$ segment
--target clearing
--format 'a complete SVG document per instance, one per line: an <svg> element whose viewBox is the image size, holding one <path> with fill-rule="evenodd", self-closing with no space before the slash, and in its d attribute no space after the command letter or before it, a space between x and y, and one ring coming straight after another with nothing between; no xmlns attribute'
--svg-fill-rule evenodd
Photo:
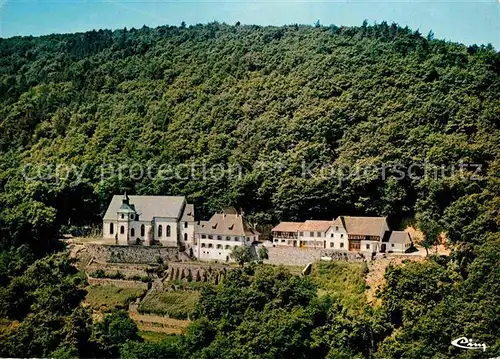
<svg viewBox="0 0 500 359"><path fill-rule="evenodd" d="M112 310L114 308L128 309L128 305L140 297L145 293L145 289L137 288L122 288L111 285L94 285L86 287L87 293L84 304L95 310L104 312Z"/></svg>
<svg viewBox="0 0 500 359"><path fill-rule="evenodd" d="M189 319L194 311L197 302L200 295L200 293L196 291L150 291L141 302L138 307L138 312L142 314L151 314L167 316L170 318L181 319Z"/></svg>

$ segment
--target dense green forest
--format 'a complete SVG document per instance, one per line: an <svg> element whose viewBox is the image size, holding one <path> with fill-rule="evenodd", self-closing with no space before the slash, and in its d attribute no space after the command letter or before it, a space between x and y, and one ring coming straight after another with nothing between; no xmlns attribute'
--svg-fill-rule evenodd
<svg viewBox="0 0 500 359"><path fill-rule="evenodd" d="M0 321L0 356L63 357L119 356L130 358L168 357L195 358L488 358L500 355L500 108L500 55L490 46L467 46L448 42L393 24L367 25L358 27L308 26L261 27L217 24L150 28L0 39ZM185 335L161 344L141 343L134 325L123 312L112 312L101 322L93 324L89 313L81 307L83 278L70 263L56 238L62 226L98 225L111 196L124 191L139 194L182 194L198 208L200 219L228 205L241 209L260 227L283 220L330 219L341 214L387 215L393 227L413 220L432 244L440 232L446 232L453 254L388 269L379 307L353 314L326 298L318 298L313 283L279 269L251 268L235 272L219 286L205 289L198 304L197 318ZM462 335L488 344L488 352L454 348L449 343ZM396 167L410 169L413 164L425 164L434 175L424 176L422 167L413 167L419 176L401 176ZM384 177L376 170L338 177L349 168L368 168L385 167ZM162 176L161 166L183 169L180 176ZM203 176L199 168L222 168L223 174ZM470 165L460 172L451 171L461 164ZM153 169L146 175L139 172L145 167ZM325 176L325 166L336 174ZM192 165L198 170L189 176Z"/></svg>

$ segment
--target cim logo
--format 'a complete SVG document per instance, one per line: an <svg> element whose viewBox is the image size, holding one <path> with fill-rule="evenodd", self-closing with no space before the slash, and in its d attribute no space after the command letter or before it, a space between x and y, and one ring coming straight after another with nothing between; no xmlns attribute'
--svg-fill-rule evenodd
<svg viewBox="0 0 500 359"><path fill-rule="evenodd" d="M484 351L482 352L486 351L487 346L483 343L477 343L473 340L472 339L468 339L465 337L461 337L457 339L456 339L451 342L452 345L459 348L466 349L474 350L481 349Z"/></svg>

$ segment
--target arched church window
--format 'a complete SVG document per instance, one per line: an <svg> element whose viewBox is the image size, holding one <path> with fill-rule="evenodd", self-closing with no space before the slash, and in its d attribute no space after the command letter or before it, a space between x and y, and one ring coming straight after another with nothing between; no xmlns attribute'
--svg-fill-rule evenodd
<svg viewBox="0 0 500 359"><path fill-rule="evenodd" d="M123 234L124 234L125 228L124 230L124 226L121 226L120 229L120 233Z"/></svg>
<svg viewBox="0 0 500 359"><path fill-rule="evenodd" d="M171 229L170 225L167 225L166 230L166 236L169 237L171 236Z"/></svg>
<svg viewBox="0 0 500 359"><path fill-rule="evenodd" d="M141 226L140 233L142 234L140 234L142 237L145 236L145 227L143 223Z"/></svg>
<svg viewBox="0 0 500 359"><path fill-rule="evenodd" d="M114 233L114 224L112 223L110 223L109 229L109 233L112 234Z"/></svg>
<svg viewBox="0 0 500 359"><path fill-rule="evenodd" d="M162 225L159 225L158 228L158 237L162 237Z"/></svg>

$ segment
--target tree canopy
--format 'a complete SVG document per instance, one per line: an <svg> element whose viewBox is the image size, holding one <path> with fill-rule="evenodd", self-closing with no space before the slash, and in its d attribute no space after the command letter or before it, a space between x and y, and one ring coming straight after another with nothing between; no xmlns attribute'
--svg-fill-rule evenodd
<svg viewBox="0 0 500 359"><path fill-rule="evenodd" d="M83 33L0 39L0 325L0 355L7 357L124 357L171 356L200 358L301 357L328 358L480 358L500 356L499 290L500 158L500 56L491 45L469 46L445 41L385 22L357 27L322 26L318 21L314 26L292 25L280 27L218 24L93 31ZM75 270L56 239L63 226L99 224L112 195L126 190L130 193L185 195L197 208L201 219L224 207L238 207L256 225L270 225L282 220L331 219L338 215L387 215L393 229L410 219L424 231L426 248L432 246L443 231L452 250L451 256L389 268L379 294L381 305L353 315L332 298L319 296L313 282L280 269L253 268L232 271L220 285L206 288L198 304L197 317L183 337L156 345L139 341L137 329L124 313L111 313L97 326L82 305L84 279ZM488 352L466 352L448 344L461 335L489 343Z"/></svg>

